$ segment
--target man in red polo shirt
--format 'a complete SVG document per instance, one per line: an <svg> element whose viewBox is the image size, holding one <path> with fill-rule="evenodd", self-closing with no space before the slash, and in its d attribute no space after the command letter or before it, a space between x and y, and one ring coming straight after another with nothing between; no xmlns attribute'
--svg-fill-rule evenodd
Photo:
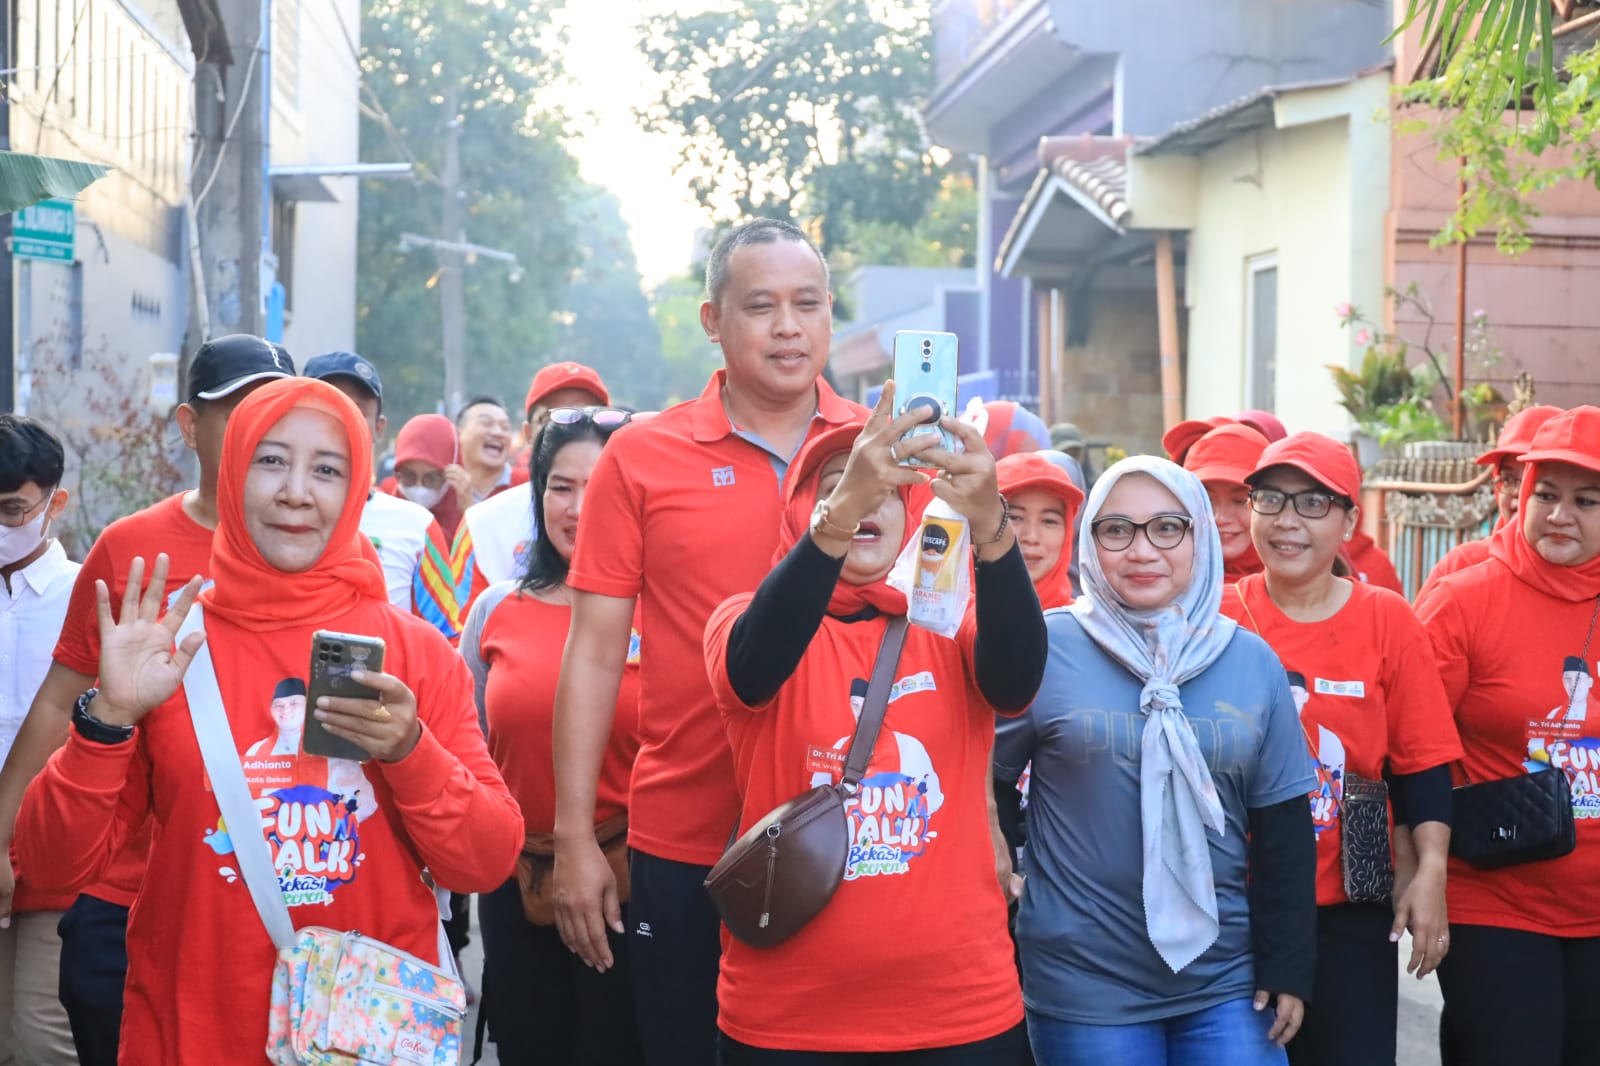
<svg viewBox="0 0 1600 1066"><path fill-rule="evenodd" d="M178 589L194 575L209 575L212 536L217 524L216 491L225 427L234 408L251 391L270 380L295 376L295 367L284 349L259 337L237 334L212 339L198 349L188 374L188 401L177 409L176 419L185 444L197 454L200 485L114 522L97 538L74 583L64 624L48 670L0 774L0 853L9 848L24 790L66 738L80 695L93 686L98 668L100 640L95 603L95 580L106 582L113 606L120 604L132 559L142 557L149 575L160 553L169 556L168 589ZM114 1066L117 1058L127 960L125 941L128 914L143 879L150 838L148 827L136 834L107 870L103 881L84 890L70 906L61 922L60 990L81 1065ZM0 917L9 913L13 888L9 866L0 865Z"/></svg>
<svg viewBox="0 0 1600 1066"><path fill-rule="evenodd" d="M555 882L562 939L590 965L603 969L613 964L606 928L622 933L616 882L595 840L593 815L597 778L608 739L637 598L646 645L641 661L640 746L630 790L631 888L628 947L641 1039L650 1065L704 1066L715 1059L720 920L701 884L736 823L739 805L729 748L703 663L703 629L713 609L731 595L756 589L776 550L783 480L789 461L809 436L865 414L819 379L830 349L832 301L826 264L806 235L787 223L758 219L739 226L720 241L709 259L702 325L726 360L699 398L616 432L593 472L568 583L574 593L573 616L556 700L554 734L557 796Z"/></svg>

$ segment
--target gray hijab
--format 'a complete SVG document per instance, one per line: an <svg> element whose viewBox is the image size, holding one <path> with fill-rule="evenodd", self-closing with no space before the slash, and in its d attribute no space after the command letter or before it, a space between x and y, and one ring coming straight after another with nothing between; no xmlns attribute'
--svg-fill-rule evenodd
<svg viewBox="0 0 1600 1066"><path fill-rule="evenodd" d="M1117 462L1098 479L1084 508L1081 523L1083 594L1070 608L1091 640L1143 682L1139 708L1146 716L1142 737L1140 783L1143 848L1143 893L1148 934L1159 955L1176 974L1214 944L1220 929L1207 829L1220 835L1225 831L1222 804L1179 697L1179 685L1203 672L1223 653L1236 630L1235 623L1219 615L1224 580L1222 552L1208 495L1197 477L1164 459L1140 455ZM1120 603L1107 581L1092 539L1092 526L1116 482L1130 474L1146 474L1174 493L1193 522L1195 558L1191 581L1178 600L1162 609L1137 610Z"/></svg>

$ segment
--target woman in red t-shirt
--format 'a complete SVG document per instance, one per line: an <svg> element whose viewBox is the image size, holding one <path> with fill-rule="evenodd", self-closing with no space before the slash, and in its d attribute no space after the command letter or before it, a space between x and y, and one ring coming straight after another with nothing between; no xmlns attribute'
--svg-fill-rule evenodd
<svg viewBox="0 0 1600 1066"><path fill-rule="evenodd" d="M936 435L899 439L918 422L918 411L891 423L892 383L868 422L844 425L812 438L789 467L778 564L755 592L731 598L714 612L706 629L706 662L728 731L742 797L740 833L776 806L820 783L839 780L865 687L890 617L906 612L906 598L884 581L897 556L916 531L926 487L968 518L974 547L976 607L954 640L910 626L886 713L862 786L847 805L853 841L842 885L818 916L781 945L760 949L726 938L719 978L719 1061L725 1066L887 1060L955 1066L1019 1062L1024 1050L1023 1012L989 828L986 793L995 711L1018 712L1031 702L1046 659L1043 617L997 486L993 461L975 428L945 417L943 426L963 439L965 454L944 452ZM935 481L899 463L916 454L943 471Z"/></svg>
<svg viewBox="0 0 1600 1066"><path fill-rule="evenodd" d="M1249 491L1244 479L1253 471L1269 441L1255 427L1240 424L1221 426L1207 433L1191 446L1181 464L1201 480L1211 501L1223 555L1225 584L1232 585L1245 575L1260 572L1263 565L1253 545L1250 532L1251 518Z"/></svg>
<svg viewBox="0 0 1600 1066"><path fill-rule="evenodd" d="M1318 778L1310 800L1317 842L1318 962L1303 1029L1289 1047L1291 1066L1394 1062L1398 996L1397 939L1409 928L1414 945L1407 969L1421 977L1433 970L1449 948L1445 909L1445 868L1452 812L1448 765L1461 752L1439 677L1429 660L1427 638L1408 604L1393 592L1335 575L1334 561L1356 527L1362 474L1348 448L1321 434L1300 432L1267 446L1246 481L1251 489L1251 539L1265 571L1242 578L1223 598L1223 612L1266 639L1287 669ZM1348 795L1361 782L1380 782L1391 781L1394 881L1392 893L1355 882L1352 900L1343 863Z"/></svg>
<svg viewBox="0 0 1600 1066"><path fill-rule="evenodd" d="M477 599L465 625L460 648L474 677L478 709L490 752L522 810L526 828L524 875L549 898L554 837L553 712L561 660L571 620L571 596L566 580L590 476L611 433L630 419L628 414L610 407L555 408L535 439L530 460L534 528L539 530L520 578L492 585ZM605 971L590 969L563 944L551 914L537 913L541 925L527 918L518 876L478 900L484 947L484 1013L502 1061L622 1066L642 1061L634 1016L625 935L609 928L606 933L615 964ZM635 629L617 699L615 719L598 781L595 809L596 835L608 849L626 850L628 787L639 740L637 730L639 641ZM627 883L625 869L618 879L625 902ZM618 910L625 924L626 902Z"/></svg>
<svg viewBox="0 0 1600 1066"><path fill-rule="evenodd" d="M1600 612L1600 408L1583 405L1545 422L1519 460L1525 465L1518 516L1492 535L1488 561L1443 578L1419 605L1465 748L1463 784L1558 770L1568 778L1577 830L1577 848L1567 856L1488 870L1451 858L1448 891L1453 947L1440 973L1452 1041L1464 1066L1571 1066L1593 1062L1600 1003L1590 985L1600 977L1600 717L1591 692L1600 643L1595 641Z"/></svg>
<svg viewBox="0 0 1600 1066"><path fill-rule="evenodd" d="M431 962L439 962L439 906L423 870L442 888L468 893L497 887L513 866L522 835L521 817L487 751L473 715L470 677L453 648L433 626L391 607L381 568L358 527L371 479L371 435L357 407L331 384L297 377L268 384L242 401L228 422L219 474L210 586L198 596L205 632L172 644L201 584L195 577L164 615L166 559L158 556L146 589L144 561L134 560L117 622L113 622L104 582L99 583L99 685L77 701L72 734L28 791L19 815L18 863L53 889L72 890L95 880L148 813L156 826L147 869L127 927L128 972L121 1057L123 1064L264 1062L275 950L239 871L238 848L268 846L292 923L358 931ZM352 675L381 694L380 701L322 697L311 711L329 732L365 748L371 761L311 758L302 751L245 753L276 728L267 696L285 678L305 679L319 629L378 637L385 645L384 672ZM200 754L182 679L203 638L212 661L226 722L263 820L255 825L224 825Z"/></svg>

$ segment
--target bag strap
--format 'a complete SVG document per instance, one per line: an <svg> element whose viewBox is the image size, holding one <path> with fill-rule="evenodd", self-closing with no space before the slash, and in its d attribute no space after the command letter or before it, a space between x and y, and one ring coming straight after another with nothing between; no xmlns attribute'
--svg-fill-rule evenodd
<svg viewBox="0 0 1600 1066"><path fill-rule="evenodd" d="M226 716L208 644L203 644L192 660L182 683L207 774L230 838L238 866L260 918L277 950L294 947L297 937L271 861L270 847L260 831L260 813L251 795ZM203 627L203 613L198 602L192 606L177 636L178 643Z"/></svg>
<svg viewBox="0 0 1600 1066"><path fill-rule="evenodd" d="M902 653L908 626L907 617L900 616L891 619L884 633L854 734L848 750L842 784L850 793L855 790L864 776L885 717L894 674Z"/></svg>

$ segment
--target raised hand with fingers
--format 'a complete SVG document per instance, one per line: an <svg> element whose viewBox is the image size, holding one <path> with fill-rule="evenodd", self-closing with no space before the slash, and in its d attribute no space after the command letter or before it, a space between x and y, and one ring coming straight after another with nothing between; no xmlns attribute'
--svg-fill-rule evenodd
<svg viewBox="0 0 1600 1066"><path fill-rule="evenodd" d="M891 381L885 384L882 394L854 444L842 475L826 500L829 527L848 531L865 516L871 515L897 487L925 483L926 475L902 465L910 457L929 454L940 439L932 435L900 439L922 421L922 413L915 409L893 419L895 384ZM848 549L848 538L843 538L839 544L830 545L819 541L819 546L836 558Z"/></svg>
<svg viewBox="0 0 1600 1066"><path fill-rule="evenodd" d="M112 725L133 725L173 695L183 680L184 673L205 639L203 632L188 635L180 646L174 646L177 634L202 585L198 575L190 580L169 610L164 610L169 561L164 553L157 556L147 587L144 582L145 562L141 556L131 562L119 617L113 621L110 606L110 593L104 581L96 580L97 615L100 636L99 687L90 711L95 718Z"/></svg>

